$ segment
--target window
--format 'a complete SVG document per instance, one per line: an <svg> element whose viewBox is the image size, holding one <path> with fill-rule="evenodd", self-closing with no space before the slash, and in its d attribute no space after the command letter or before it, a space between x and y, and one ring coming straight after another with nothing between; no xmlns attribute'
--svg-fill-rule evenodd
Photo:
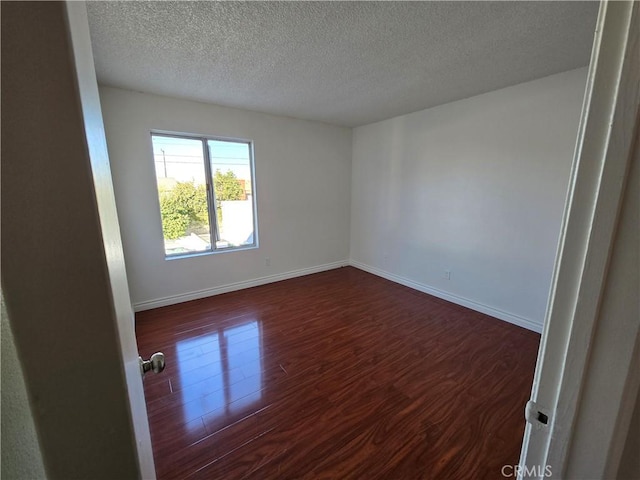
<svg viewBox="0 0 640 480"><path fill-rule="evenodd" d="M252 144L248 141L157 133L152 133L153 152L164 241L165 255L169 257L257 246Z"/></svg>

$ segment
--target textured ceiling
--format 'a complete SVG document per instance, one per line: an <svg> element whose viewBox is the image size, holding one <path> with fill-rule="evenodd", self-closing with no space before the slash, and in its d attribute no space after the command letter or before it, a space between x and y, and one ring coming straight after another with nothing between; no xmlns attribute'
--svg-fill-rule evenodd
<svg viewBox="0 0 640 480"><path fill-rule="evenodd" d="M88 10L98 78L100 84L348 126L362 125L586 65L588 63L599 2L205 2L88 2Z"/></svg>

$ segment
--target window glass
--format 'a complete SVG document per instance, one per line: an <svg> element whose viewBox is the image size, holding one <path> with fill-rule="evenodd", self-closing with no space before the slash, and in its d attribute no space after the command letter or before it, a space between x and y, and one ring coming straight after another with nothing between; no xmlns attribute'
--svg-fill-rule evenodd
<svg viewBox="0 0 640 480"><path fill-rule="evenodd" d="M244 248L256 245L254 184L251 142L162 134L152 134L152 142L165 253L168 257L239 248Z"/></svg>
<svg viewBox="0 0 640 480"><path fill-rule="evenodd" d="M153 149L165 249L166 255L204 252L211 248L211 236L207 200L207 185L205 173L202 141L192 139L162 136L153 136Z"/></svg>
<svg viewBox="0 0 640 480"><path fill-rule="evenodd" d="M249 144L229 141L209 140L208 144L214 188L216 214L218 229L216 248L225 248L231 246L244 246L254 244L254 228L251 153Z"/></svg>

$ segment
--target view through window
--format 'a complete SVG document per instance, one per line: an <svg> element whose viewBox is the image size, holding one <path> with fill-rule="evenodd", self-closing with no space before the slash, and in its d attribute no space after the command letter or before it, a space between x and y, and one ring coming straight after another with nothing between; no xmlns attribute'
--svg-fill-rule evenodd
<svg viewBox="0 0 640 480"><path fill-rule="evenodd" d="M255 212L252 146L249 141L152 133L153 152L157 183L165 251L166 256L175 256L229 249L256 246Z"/></svg>

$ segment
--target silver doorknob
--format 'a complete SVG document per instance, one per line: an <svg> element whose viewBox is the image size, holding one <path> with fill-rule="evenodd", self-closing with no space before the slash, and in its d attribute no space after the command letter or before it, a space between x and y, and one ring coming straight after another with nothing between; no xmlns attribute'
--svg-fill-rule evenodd
<svg viewBox="0 0 640 480"><path fill-rule="evenodd" d="M152 371L157 374L163 371L165 367L165 358L163 352L157 352L151 356L149 360L143 360L141 356L139 358L141 373L143 375L148 372Z"/></svg>

